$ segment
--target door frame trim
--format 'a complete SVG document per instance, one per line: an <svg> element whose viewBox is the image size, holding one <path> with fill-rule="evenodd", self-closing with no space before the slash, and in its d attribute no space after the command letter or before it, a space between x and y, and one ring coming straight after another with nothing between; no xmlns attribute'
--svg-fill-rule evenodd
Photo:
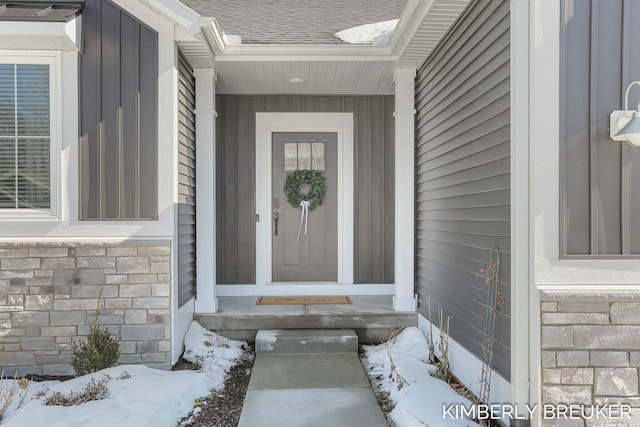
<svg viewBox="0 0 640 427"><path fill-rule="evenodd" d="M337 262L338 284L353 284L354 269L354 123L353 113L297 113L291 112L279 113L256 112L256 119L255 195L256 213L260 219L256 224L256 285L272 284L272 257L271 214L272 134L276 132L328 132L337 133L338 153L338 199L337 208L338 258Z"/></svg>

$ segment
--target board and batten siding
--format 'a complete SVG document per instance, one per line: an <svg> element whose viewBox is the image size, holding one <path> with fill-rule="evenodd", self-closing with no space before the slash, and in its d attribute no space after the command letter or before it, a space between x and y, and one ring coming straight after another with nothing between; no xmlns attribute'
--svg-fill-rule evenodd
<svg viewBox="0 0 640 427"><path fill-rule="evenodd" d="M158 69L158 34L107 0L88 0L83 13L84 35L84 52L79 55L80 95L80 219L87 220L156 219L158 215L157 176L157 91Z"/></svg>
<svg viewBox="0 0 640 427"><path fill-rule="evenodd" d="M178 302L180 307L196 294L196 155L195 80L192 69L184 57L179 53L178 58L178 281Z"/></svg>
<svg viewBox="0 0 640 427"><path fill-rule="evenodd" d="M428 318L427 298L430 298L433 322L438 324L438 307L442 308L445 316L451 316L450 337L482 360L487 299L487 287L482 276L495 245L499 246L501 258L501 278L499 289L504 303L498 306L493 360L495 369L506 378L510 377L510 45L510 14L509 1L475 1L470 4L420 69L416 81L416 280L419 297L419 312Z"/></svg>
<svg viewBox="0 0 640 427"><path fill-rule="evenodd" d="M640 37L640 2L633 0L561 0L561 66L560 75L561 99L560 116L561 166L561 252L563 256L640 256L640 149L631 147L624 142L610 140L609 134L609 116L612 111L624 109L624 94L630 82L640 79L640 56L635 46ZM629 98L629 107L634 110L640 100L640 88L632 87Z"/></svg>
<svg viewBox="0 0 640 427"><path fill-rule="evenodd" d="M355 176L354 283L393 283L394 277L394 98L390 96L300 96L276 95L254 96L218 95L216 103L218 115L216 128L217 234L217 283L230 284L255 283L255 162L261 160L255 158L255 117L257 112L354 112L355 152Z"/></svg>

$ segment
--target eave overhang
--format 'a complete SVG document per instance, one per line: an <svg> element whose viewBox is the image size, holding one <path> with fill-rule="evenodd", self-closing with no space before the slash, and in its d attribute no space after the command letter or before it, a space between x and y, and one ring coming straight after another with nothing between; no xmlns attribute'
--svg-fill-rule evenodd
<svg viewBox="0 0 640 427"><path fill-rule="evenodd" d="M359 45L340 45L226 44L221 29L214 18L201 16L178 0L141 0L147 5L176 24L175 41L186 58L194 68L209 68L217 64L219 88L223 93L249 93L388 94L393 93L393 82L392 71L394 67L416 68L423 62L467 5L470 0L409 0L403 11L389 45L385 46ZM304 80L302 85L290 85L286 82ZM360 79L368 79L364 84Z"/></svg>
<svg viewBox="0 0 640 427"><path fill-rule="evenodd" d="M79 2L0 2L0 49L15 50L66 50L77 51L82 49L82 11L85 3Z"/></svg>
<svg viewBox="0 0 640 427"><path fill-rule="evenodd" d="M84 2L70 1L47 2L45 1L22 1L18 2L14 1L0 1L0 21L56 22L68 22L81 14L84 7Z"/></svg>

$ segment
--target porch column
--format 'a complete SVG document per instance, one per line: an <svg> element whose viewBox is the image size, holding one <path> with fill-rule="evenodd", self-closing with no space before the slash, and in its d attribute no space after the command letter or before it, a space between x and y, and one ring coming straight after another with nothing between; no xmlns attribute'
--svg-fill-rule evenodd
<svg viewBox="0 0 640 427"><path fill-rule="evenodd" d="M197 294L195 304L195 313L216 313L218 306L216 292L216 233L215 222L216 216L215 201L215 119L217 115L215 108L215 87L216 77L214 68L194 69L196 88L196 181L197 185L196 194L196 251L197 273Z"/></svg>
<svg viewBox="0 0 640 427"><path fill-rule="evenodd" d="M393 302L394 311L416 311L416 301L414 295L414 246L415 242L414 231L415 227L414 218L414 178L415 174L414 147L414 118L415 114L414 89L415 68L396 68L394 72L395 92L395 109L394 113L395 121L395 290Z"/></svg>
<svg viewBox="0 0 640 427"><path fill-rule="evenodd" d="M510 142L511 245L511 403L521 407L528 405L532 407L540 402L541 377L536 376L541 365L541 350L539 338L540 330L540 315L539 294L533 282L533 251L536 241L543 242L546 238L536 239L533 230L535 217L531 206L537 196L535 173L531 168L535 161L536 141L533 137L532 119L536 117L533 108L548 109L548 103L538 101L546 95L536 91L536 87L546 93L553 93L554 99L558 92L553 87L554 80L548 80L549 74L558 79L551 64L559 58L556 44L551 49L543 43L545 49L529 51L538 31L548 35L549 28L538 27L534 22L551 23L557 34L559 22L559 10L542 17L533 15L532 1L526 0L512 1L510 14L511 30L511 49L510 73L511 103L510 115L511 129ZM553 165L561 164L549 160L550 153L545 151L544 158ZM539 414L535 414L532 420L534 425ZM537 81L533 76L544 69L537 77ZM551 197L544 188L545 197ZM549 7L549 12L555 8ZM547 40L553 40L551 35Z"/></svg>

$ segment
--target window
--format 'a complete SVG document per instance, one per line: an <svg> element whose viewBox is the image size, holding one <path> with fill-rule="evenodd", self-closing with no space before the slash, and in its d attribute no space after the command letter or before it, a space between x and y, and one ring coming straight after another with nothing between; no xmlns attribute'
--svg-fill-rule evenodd
<svg viewBox="0 0 640 427"><path fill-rule="evenodd" d="M51 81L53 62L43 58L40 63L31 58L15 58L13 63L7 58L0 58L0 210L52 210L53 205L52 194L52 164L52 116Z"/></svg>

